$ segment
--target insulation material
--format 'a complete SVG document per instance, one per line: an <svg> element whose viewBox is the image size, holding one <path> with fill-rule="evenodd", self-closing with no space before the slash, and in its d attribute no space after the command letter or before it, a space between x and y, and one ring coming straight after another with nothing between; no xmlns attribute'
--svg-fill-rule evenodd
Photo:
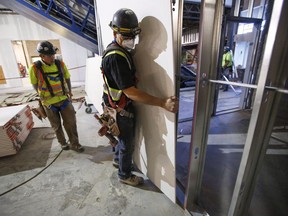
<svg viewBox="0 0 288 216"><path fill-rule="evenodd" d="M32 114L28 105L20 105L18 106L12 106L0 108L0 157L10 155L16 154L20 150L22 145L28 136L32 129L34 125Z"/></svg>
<svg viewBox="0 0 288 216"><path fill-rule="evenodd" d="M121 8L128 8L133 10L136 14L142 30L136 43L134 59L137 70L137 76L139 80L137 87L141 90L158 97L163 98L175 95L174 62L172 26L172 8L171 1L163 0L159 0L151 2L144 0L124 0L120 1L110 0L97 0L97 11L101 33L101 37L104 49L113 39L113 33L109 25L114 13ZM175 167L176 120L175 115L161 108L142 104L135 104L137 112L136 139L135 145L134 161L142 172L169 198L175 203L176 184Z"/></svg>

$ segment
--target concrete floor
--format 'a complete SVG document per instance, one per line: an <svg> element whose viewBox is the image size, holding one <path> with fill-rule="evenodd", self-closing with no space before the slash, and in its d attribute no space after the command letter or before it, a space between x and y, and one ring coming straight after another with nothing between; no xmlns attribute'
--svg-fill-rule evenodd
<svg viewBox="0 0 288 216"><path fill-rule="evenodd" d="M97 215L101 216L128 215L142 215L173 216L190 215L187 211L183 210L179 205L173 203L156 187L144 175L145 183L140 187L134 187L122 184L118 182L117 171L112 165L112 149L105 137L99 137L97 133L100 126L92 114L85 113L86 108L84 104L78 109L81 102L73 103L77 112L76 114L80 141L85 148L84 152L79 154L73 151L62 151L50 127L48 120L41 121L34 116L33 117L35 124L30 134L19 152L15 155L0 158L0 208L1 216L11 215L16 216L40 216L78 215L82 216ZM85 95L84 88L79 87L80 91L76 93L77 97Z"/></svg>
<svg viewBox="0 0 288 216"><path fill-rule="evenodd" d="M212 216L227 216L235 184L246 139L251 116L251 110L242 110L231 112L224 112L230 109L234 110L239 107L240 95L236 94L240 90L236 88L236 93L229 88L228 92L219 91L217 111L221 114L212 117L210 122L208 138L205 159L205 167L203 171L202 185L198 204ZM255 187L247 216L286 216L288 211L288 186L287 182L288 176L288 147L287 106L288 96L279 107L276 121L274 124L273 130L260 172ZM190 145L192 129L192 118L193 112L190 111L194 104L193 90L186 89L180 93L180 116L178 124L178 136L176 150L176 173L178 186L183 192L187 183L190 157Z"/></svg>
<svg viewBox="0 0 288 216"><path fill-rule="evenodd" d="M77 114L79 136L81 142L85 147L85 152L81 154L71 151L62 151L55 139L48 120L41 121L34 116L35 125L24 145L17 155L0 158L0 215L33 216L44 215L86 215L107 215L111 216L118 215L153 215L159 216L182 215L191 215L186 211L172 202L144 176L145 184L140 187L132 187L119 183L117 177L117 171L112 165L112 149L106 138L100 137L96 134L100 126L92 114L86 114L84 104L79 108L80 102L74 104ZM225 215L230 202L236 176L236 170L239 165L242 151L235 151L235 148L242 149L250 117L246 112L235 112L214 117L211 122L208 142L206 167L204 171L201 201L204 208L212 215ZM280 155L267 155L261 175L261 181L257 183L256 192L252 202L249 215L261 215L265 216L276 215L286 215L287 209L287 170L287 152L283 155L281 151L287 149L287 144L273 142L272 150L278 150ZM180 185L186 181L188 158L184 153L188 153L191 136L193 101L193 93L187 88L180 97L180 111L178 131L177 155L182 155L176 159L177 181ZM227 106L237 105L240 96L230 90L224 94L219 95L218 107L220 111L226 110ZM80 98L85 96L84 87L76 83L77 88L74 88L74 98ZM224 180L215 178L224 168L230 172L225 172L228 177ZM10 89L6 92L1 89L0 100L4 98L3 94L10 92L19 92L19 89ZM184 195L177 190L177 198ZM282 171L274 173L280 166ZM29 102L32 107L36 102ZM32 89L26 88L25 92ZM226 136L221 139L221 134ZM229 139L224 138L229 135ZM273 134L277 137L278 133ZM287 140L287 134L284 140Z"/></svg>

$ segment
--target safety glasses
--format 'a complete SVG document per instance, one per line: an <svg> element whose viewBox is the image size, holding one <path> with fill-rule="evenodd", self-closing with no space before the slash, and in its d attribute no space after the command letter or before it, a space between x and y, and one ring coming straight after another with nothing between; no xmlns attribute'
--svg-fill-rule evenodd
<svg viewBox="0 0 288 216"><path fill-rule="evenodd" d="M124 37L122 38L127 37L127 39L134 39L139 33L140 35L141 30L141 29L142 28L138 27L132 29L126 28L119 28L116 26L115 25L111 26L113 24L111 23L110 22L110 27L111 27L113 31L120 33L120 34Z"/></svg>

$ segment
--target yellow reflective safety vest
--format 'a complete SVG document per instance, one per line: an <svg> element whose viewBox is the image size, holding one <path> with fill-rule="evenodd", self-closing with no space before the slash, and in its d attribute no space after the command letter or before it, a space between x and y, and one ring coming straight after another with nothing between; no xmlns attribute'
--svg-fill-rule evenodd
<svg viewBox="0 0 288 216"><path fill-rule="evenodd" d="M53 72L44 72L42 66L42 62L38 61L33 64L35 74L38 79L38 92L40 97L42 101L46 101L54 97L55 96L66 96L69 91L68 88L64 75L63 68L64 67L63 62L56 59L55 62L56 68L57 66L57 71Z"/></svg>
<svg viewBox="0 0 288 216"><path fill-rule="evenodd" d="M113 88L108 85L108 82L104 72L103 67L101 67L101 69L103 76L104 81L103 90L105 94L107 94L109 101L110 104L112 108L118 108L116 107L124 108L127 102L127 96L124 94L123 94L122 90ZM130 69L132 70L132 60L129 55L125 54L126 51L122 48L116 45L110 45L105 51L102 58L103 59L108 56L116 54L121 56L125 58L128 64Z"/></svg>

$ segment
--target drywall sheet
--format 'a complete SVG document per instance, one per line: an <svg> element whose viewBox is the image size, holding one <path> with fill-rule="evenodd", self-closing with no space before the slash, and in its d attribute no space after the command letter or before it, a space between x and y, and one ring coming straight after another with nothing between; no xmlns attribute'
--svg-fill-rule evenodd
<svg viewBox="0 0 288 216"><path fill-rule="evenodd" d="M85 87L85 91L87 95L88 99L87 103L89 104L93 104L96 109L99 113L102 113L103 111L101 104L102 103L103 85L103 79L102 74L100 69L101 63L102 58L100 56L96 56L92 58L88 58L86 61L86 70Z"/></svg>
<svg viewBox="0 0 288 216"><path fill-rule="evenodd" d="M0 108L0 157L10 155L16 154L21 148L24 142L28 136L32 129L34 124L32 114L29 106L25 105L20 105L18 106L14 106L4 107Z"/></svg>
<svg viewBox="0 0 288 216"><path fill-rule="evenodd" d="M114 13L121 8L131 8L136 14L142 31L139 37L138 45L136 45L134 58L137 70L137 76L139 80L137 87L152 95L164 98L175 94L174 65L172 29L172 17L171 2L166 0L149 1L145 0L124 0L120 1L110 0L96 0L97 5L97 9L104 48L113 40L113 35L112 31L108 25L112 19ZM140 104L136 104L137 115L136 118L137 123L136 132L136 145L134 159L139 169L175 203L175 115L161 108Z"/></svg>

